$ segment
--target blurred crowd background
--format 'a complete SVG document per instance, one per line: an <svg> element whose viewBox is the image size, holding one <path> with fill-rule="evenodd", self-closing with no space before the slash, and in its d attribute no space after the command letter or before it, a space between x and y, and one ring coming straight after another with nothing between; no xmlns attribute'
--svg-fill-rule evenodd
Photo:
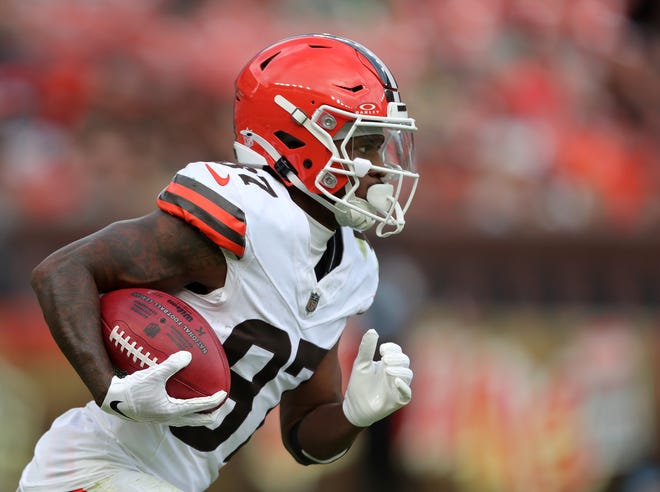
<svg viewBox="0 0 660 492"><path fill-rule="evenodd" d="M272 414L263 428L224 470L214 490L278 491L597 492L647 492L660 490L659 302L660 296L660 9L657 0L139 0L0 0L0 490L12 490L37 438L63 410L90 398L50 339L29 286L29 271L50 252L111 222L151 212L157 194L179 167L196 160L231 160L233 79L246 61L267 44L295 33L328 32L352 38L373 49L392 69L420 129L416 137L420 187L403 235L373 242L381 255L382 281L373 309L350 325L341 345L347 372L362 330L374 326L385 340L401 341L412 358L414 400L406 409L368 431L344 460L328 467L300 467L284 454Z"/></svg>

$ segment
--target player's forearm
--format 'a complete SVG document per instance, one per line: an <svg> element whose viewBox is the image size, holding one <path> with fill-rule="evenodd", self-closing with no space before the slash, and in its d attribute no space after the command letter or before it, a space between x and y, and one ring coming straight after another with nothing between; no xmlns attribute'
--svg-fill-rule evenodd
<svg viewBox="0 0 660 492"><path fill-rule="evenodd" d="M349 449L362 429L351 424L344 415L341 403L333 403L320 406L306 415L301 421L297 429L297 437L300 447L309 455L319 460L328 460L337 456Z"/></svg>
<svg viewBox="0 0 660 492"><path fill-rule="evenodd" d="M32 286L37 296L46 322L59 348L77 372L98 403L102 401L113 373L113 369L102 342L100 329L98 292L91 274L82 266L61 256L54 255L43 262L32 272Z"/></svg>

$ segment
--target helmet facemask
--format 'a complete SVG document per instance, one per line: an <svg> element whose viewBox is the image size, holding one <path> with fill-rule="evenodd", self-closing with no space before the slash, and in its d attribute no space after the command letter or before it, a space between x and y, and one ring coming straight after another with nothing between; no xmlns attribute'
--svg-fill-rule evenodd
<svg viewBox="0 0 660 492"><path fill-rule="evenodd" d="M400 232L405 224L404 216L410 205L415 192L419 176L415 171L413 156L413 132L416 128L413 120L397 108L403 106L399 103L390 103L390 112L396 115L386 117L368 116L351 113L327 106L320 107L311 118L319 130L333 120L347 121L332 138L326 130L322 136L313 131L331 153L330 158L316 177L315 184L318 191L329 200L330 207L340 224L362 231L369 230L375 223L377 236L385 237ZM370 186L367 191L366 199L356 196L362 177L374 173L380 175L382 182ZM334 188L342 176L347 182L340 191L333 194L328 190Z"/></svg>

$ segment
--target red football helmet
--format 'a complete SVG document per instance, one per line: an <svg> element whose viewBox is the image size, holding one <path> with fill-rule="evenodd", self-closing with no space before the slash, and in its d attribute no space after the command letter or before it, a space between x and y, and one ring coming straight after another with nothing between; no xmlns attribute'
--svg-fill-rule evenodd
<svg viewBox="0 0 660 492"><path fill-rule="evenodd" d="M264 49L247 64L237 77L234 112L235 150L238 162L248 165L269 165L280 175L286 184L295 186L333 211L339 223L364 231L378 222L377 235L385 236L399 232L405 224L404 215L412 200L419 176L414 170L412 132L417 129L414 120L408 117L406 105L401 102L397 85L390 71L376 55L359 43L329 34L311 34L284 39ZM375 136L380 163L356 156L351 147L354 137ZM370 186L366 200L355 196L360 178L375 170L385 175L384 183Z"/></svg>

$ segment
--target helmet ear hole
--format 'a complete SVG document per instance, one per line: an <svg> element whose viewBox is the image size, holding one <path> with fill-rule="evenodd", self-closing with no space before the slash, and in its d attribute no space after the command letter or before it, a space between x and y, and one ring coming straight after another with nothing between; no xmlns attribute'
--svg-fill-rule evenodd
<svg viewBox="0 0 660 492"><path fill-rule="evenodd" d="M290 149L295 149L300 148L305 146L304 142L292 135L284 131L280 130L273 134L285 145Z"/></svg>

